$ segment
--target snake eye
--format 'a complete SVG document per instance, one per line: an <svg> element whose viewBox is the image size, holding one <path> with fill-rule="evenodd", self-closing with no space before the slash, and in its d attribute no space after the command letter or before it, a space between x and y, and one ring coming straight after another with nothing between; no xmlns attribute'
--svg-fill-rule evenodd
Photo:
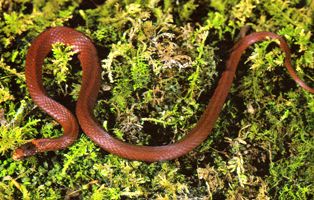
<svg viewBox="0 0 314 200"><path fill-rule="evenodd" d="M33 155L37 153L37 149L35 145L33 143L29 142L25 144L20 147L14 151L13 155L13 159L16 160L20 160L26 157Z"/></svg>

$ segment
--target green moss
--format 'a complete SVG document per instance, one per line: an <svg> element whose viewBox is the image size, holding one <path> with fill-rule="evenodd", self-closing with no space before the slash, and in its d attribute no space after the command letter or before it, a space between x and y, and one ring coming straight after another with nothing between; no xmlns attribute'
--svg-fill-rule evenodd
<svg viewBox="0 0 314 200"><path fill-rule="evenodd" d="M38 109L31 99L26 88L24 72L26 53L31 41L41 32L49 27L62 25L75 28L90 37L97 47L102 69L101 91L94 112L104 129L124 141L135 144L165 144L177 141L192 129L205 107L224 67L224 63L241 27L249 24L253 31L270 31L283 35L292 48L293 64L299 76L313 87L313 59L314 55L313 30L313 1L253 0L225 0L211 1L187 0L183 1L167 0L110 0L105 2L56 0L23 1L0 1L0 177L0 199L194 199L198 198L213 199L308 199L313 197L314 103L314 96L303 90L292 81L283 67L284 54L276 46L276 41L266 41L253 45L244 55L229 97L210 137L199 147L187 155L174 161L149 163L125 160L102 150L83 134L69 149L39 154L21 161L12 161L11 154L16 147L34 138L50 138L62 135L62 128L46 114ZM49 94L72 106L75 102L80 88L81 73L74 51L62 44L56 44L43 67L44 84Z"/></svg>

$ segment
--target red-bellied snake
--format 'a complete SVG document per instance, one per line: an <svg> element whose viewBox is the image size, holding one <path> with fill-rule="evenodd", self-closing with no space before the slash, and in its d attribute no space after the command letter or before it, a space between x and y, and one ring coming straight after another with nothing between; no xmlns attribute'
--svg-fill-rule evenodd
<svg viewBox="0 0 314 200"><path fill-rule="evenodd" d="M211 98L204 112L194 128L182 139L175 143L163 146L142 146L129 144L121 141L108 134L96 121L92 111L100 88L101 76L101 69L99 60L96 49L91 40L81 33L71 28L63 27L55 27L47 30L40 34L32 43L28 51L26 58L26 83L31 96L33 100L42 110L46 112L62 125L64 134L58 138L48 139L35 139L27 143L16 149L13 155L13 159L21 159L27 156L33 155L39 152L51 151L65 148L74 142L78 135L79 129L79 125L89 138L103 149L118 156L132 160L138 160L151 162L158 161L175 159L187 153L196 147L205 140L211 131L221 111L233 81L238 64L242 54L248 46L256 42L268 39L275 39L279 41L279 45L285 54L285 59L284 64L292 78L303 88L309 92L314 93L314 89L305 84L296 74L291 65L291 57L289 47L283 38L276 34L269 32L256 32L243 37L235 44L226 63L226 67ZM42 83L42 65L45 58L52 49L52 43L60 42L73 47L74 51L78 53L78 58L81 64L83 72L81 89L79 95L76 106L76 117L66 108L47 96Z"/></svg>

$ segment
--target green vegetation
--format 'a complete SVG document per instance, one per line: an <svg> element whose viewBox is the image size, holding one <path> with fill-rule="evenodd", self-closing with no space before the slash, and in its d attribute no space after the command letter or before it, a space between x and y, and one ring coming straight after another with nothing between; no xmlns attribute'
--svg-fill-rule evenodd
<svg viewBox="0 0 314 200"><path fill-rule="evenodd" d="M149 163L129 161L103 151L83 134L72 146L65 150L40 154L21 161L12 161L11 154L15 148L35 138L54 137L62 134L62 129L56 122L33 103L26 88L24 72L26 54L32 40L46 28L54 26L69 26L86 34L93 40L98 50L103 70L101 91L94 112L100 124L117 138L130 143L145 145L161 145L176 141L181 138L194 126L205 107L224 67L224 63L241 27L249 24L253 31L271 31L284 36L292 49L294 66L299 76L313 87L314 73L314 51L313 32L314 0L219 0L215 1L205 0L109 0L105 1L97 0L76 1L62 0L20 0L16 1L0 0L0 199L164 199L312 199L314 194L314 96L296 85L283 67L284 56L274 41L266 41L252 46L244 56L228 99L212 133L204 143L187 155L173 161ZM71 48L57 43L50 56L46 59L44 67L44 84L49 94L67 105L74 105L80 88L81 70Z"/></svg>

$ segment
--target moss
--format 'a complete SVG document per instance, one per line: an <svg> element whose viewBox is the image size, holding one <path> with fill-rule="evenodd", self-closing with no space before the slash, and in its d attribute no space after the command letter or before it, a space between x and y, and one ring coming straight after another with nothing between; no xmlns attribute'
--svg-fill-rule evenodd
<svg viewBox="0 0 314 200"><path fill-rule="evenodd" d="M266 41L252 46L244 55L231 92L212 133L205 142L189 154L173 161L149 163L129 161L103 151L83 134L68 149L40 154L21 161L12 161L11 154L16 147L34 138L55 137L63 133L61 127L33 103L26 89L24 71L26 53L32 39L48 27L62 25L72 27L84 33L93 40L97 48L102 68L101 90L94 113L105 129L120 139L129 143L147 145L160 145L177 141L192 129L205 107L224 67L224 63L241 27L249 24L253 31L272 31L284 36L292 48L294 66L299 76L313 87L313 56L314 52L313 33L313 1L253 0L227 0L209 1L191 0L179 1L141 0L75 1L61 0L37 1L24 0L20 1L0 1L0 179L0 199L196 199L310 199L314 196L313 179L313 168L314 96L296 86L282 66L284 55L276 46L276 41ZM74 51L62 44L56 44L44 65L44 83L49 95L66 104L73 111L80 87L81 71Z"/></svg>

